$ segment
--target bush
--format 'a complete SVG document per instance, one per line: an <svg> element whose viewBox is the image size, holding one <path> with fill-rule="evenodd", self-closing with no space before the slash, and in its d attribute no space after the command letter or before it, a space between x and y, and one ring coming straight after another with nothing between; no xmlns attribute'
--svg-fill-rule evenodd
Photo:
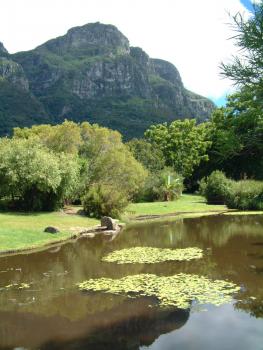
<svg viewBox="0 0 263 350"><path fill-rule="evenodd" d="M123 192L118 190L112 186L104 184L93 184L88 190L82 201L85 213L89 216L99 218L102 216L110 216L115 218L120 216L120 215L124 209L128 204L128 200L127 195Z"/></svg>
<svg viewBox="0 0 263 350"><path fill-rule="evenodd" d="M228 207L232 209L247 210L263 210L263 182L251 180L241 180L243 181L233 182L233 183L229 192L226 198L226 203Z"/></svg>
<svg viewBox="0 0 263 350"><path fill-rule="evenodd" d="M246 180L236 181L226 178L225 174L220 171L214 171L210 176L201 180L199 188L200 193L206 197L208 203L222 203L226 204L228 208L232 209L247 210L263 210L263 182L251 180Z"/></svg>
<svg viewBox="0 0 263 350"><path fill-rule="evenodd" d="M137 201L145 201L149 202L158 201L170 201L178 199L181 195L184 188L182 176L176 172L169 168L166 168L154 174L150 174L147 179L144 187L137 197Z"/></svg>
<svg viewBox="0 0 263 350"><path fill-rule="evenodd" d="M205 197L208 203L217 204L223 204L225 203L230 191L233 183L233 181L227 178L223 172L217 170L217 171L212 172L208 177L201 180L199 189L200 193L201 194Z"/></svg>

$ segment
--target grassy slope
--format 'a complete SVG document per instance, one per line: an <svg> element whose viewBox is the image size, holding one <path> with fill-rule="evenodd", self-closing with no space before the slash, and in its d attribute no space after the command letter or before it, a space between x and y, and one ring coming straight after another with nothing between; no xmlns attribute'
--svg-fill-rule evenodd
<svg viewBox="0 0 263 350"><path fill-rule="evenodd" d="M72 228L77 227L89 227L98 224L98 220L92 219L78 215L69 215L58 212L51 213L22 214L18 213L0 213L0 251L14 250L34 248L37 248L52 242L69 238L73 233ZM59 228L61 232L57 234L44 233L43 230L48 226L54 226Z"/></svg>
<svg viewBox="0 0 263 350"><path fill-rule="evenodd" d="M142 203L133 203L128 206L126 213L126 215L130 216L136 215L134 216L143 215L158 215L169 214L179 212L203 212L218 211L223 210L221 211L227 210L226 206L222 205L210 205L206 204L205 199L201 196L184 194L179 200L171 202L164 202Z"/></svg>

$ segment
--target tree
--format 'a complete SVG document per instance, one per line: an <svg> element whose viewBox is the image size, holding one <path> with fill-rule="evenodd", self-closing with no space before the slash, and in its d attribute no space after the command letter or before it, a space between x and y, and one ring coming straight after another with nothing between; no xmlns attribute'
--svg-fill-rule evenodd
<svg viewBox="0 0 263 350"><path fill-rule="evenodd" d="M234 94L228 97L227 106L214 112L212 119L212 129L211 137L213 145L209 153L210 161L210 165L214 165L214 169L220 169L225 171L228 175L236 178L251 177L259 179L263 179L263 33L263 0L259 4L254 4L254 12L248 19L244 19L240 13L236 14L233 18L233 28L236 33L233 38L240 51L239 56L235 56L232 63L228 64L221 63L221 72L223 76L231 79L238 88Z"/></svg>
<svg viewBox="0 0 263 350"><path fill-rule="evenodd" d="M210 145L210 141L206 139L207 132L205 124L196 125L196 121L193 119L186 119L184 120L176 120L169 125L166 123L151 126L145 133L146 140L150 142L154 147L161 150L165 159L166 165L172 167L180 174L185 177L189 177L192 173L195 167L197 167L202 160L208 160L207 153L207 149Z"/></svg>
<svg viewBox="0 0 263 350"><path fill-rule="evenodd" d="M0 139L0 197L11 201L12 206L16 206L21 209L29 211L44 210L51 210L62 205L64 200L71 197L76 186L79 173L79 166L78 162L74 157L61 154L56 154L37 142L34 137L29 139Z"/></svg>
<svg viewBox="0 0 263 350"><path fill-rule="evenodd" d="M126 146L122 142L121 136L118 132L94 125L86 123L81 124L81 131L83 142L80 152L81 157L87 160L87 168L85 172L86 176L85 187L83 201L85 211L90 215L98 216L107 215L118 216L120 213L143 185L148 173L144 168L133 156Z"/></svg>
<svg viewBox="0 0 263 350"><path fill-rule="evenodd" d="M239 47L239 56L234 56L233 62L229 64L221 63L222 76L232 79L234 83L240 86L248 85L253 86L262 85L263 80L263 4L262 0L258 4L254 4L254 10L252 16L245 20L241 14L237 13L233 18L233 29L236 33L232 39L234 39L237 47Z"/></svg>
<svg viewBox="0 0 263 350"><path fill-rule="evenodd" d="M165 162L164 157L162 151L158 148L155 147L144 139L133 139L127 143L127 145L129 149L132 153L136 160L143 164L145 168L149 170L152 173L154 173L161 170L165 167Z"/></svg>
<svg viewBox="0 0 263 350"><path fill-rule="evenodd" d="M57 153L63 152L69 154L78 154L79 149L82 143L81 132L80 125L73 122L65 120L62 124L57 125L53 126L49 125L36 125L31 128L14 128L14 138L24 138L28 139L33 137L38 139L38 141L51 150Z"/></svg>
<svg viewBox="0 0 263 350"><path fill-rule="evenodd" d="M10 140L11 144L23 144L25 148L32 144L32 151L45 152L54 160L53 165L53 169L58 169L60 186L56 184L50 191L45 189L46 192L50 193L50 200L54 197L56 202L63 200L73 199L78 201L85 197L85 207L87 212L99 215L105 215L110 212L115 215L121 211L139 190L143 184L147 176L147 172L144 168L133 156L127 147L123 144L121 134L115 131L85 122L81 124L77 124L73 122L66 121L60 125L53 126L49 125L41 125L30 128L16 128L14 131L14 138ZM23 163L29 164L28 169L33 172L32 165L34 161L37 163L37 156L31 155L31 164L30 157ZM46 163L44 159L38 170L41 172ZM46 174L46 181L50 177ZM102 202L98 206L98 201ZM24 154L27 150L23 150Z"/></svg>

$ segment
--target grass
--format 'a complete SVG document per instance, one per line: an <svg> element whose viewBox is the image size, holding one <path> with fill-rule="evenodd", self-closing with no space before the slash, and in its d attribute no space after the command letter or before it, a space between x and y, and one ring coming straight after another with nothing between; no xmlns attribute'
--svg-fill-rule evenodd
<svg viewBox="0 0 263 350"><path fill-rule="evenodd" d="M223 211L227 210L227 207L224 205L210 205L206 203L204 197L196 195L183 194L180 199L176 200L177 201L165 202L139 203L133 203L129 205L126 212L126 216L132 217L133 216L155 215L159 215L172 214L178 212L182 213L191 212L196 213L200 212Z"/></svg>
<svg viewBox="0 0 263 350"><path fill-rule="evenodd" d="M62 212L54 212L52 213L33 213L29 214L15 213L0 213L0 252L21 250L39 248L45 245L70 238L74 232L74 228L81 227L90 227L99 223L98 220L79 215L69 215ZM43 232L47 226L54 226L60 228L60 233L56 234L52 234Z"/></svg>

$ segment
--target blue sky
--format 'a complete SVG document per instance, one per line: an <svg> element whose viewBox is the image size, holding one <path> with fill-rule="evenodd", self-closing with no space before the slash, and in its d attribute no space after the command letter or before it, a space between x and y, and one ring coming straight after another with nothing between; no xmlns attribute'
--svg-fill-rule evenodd
<svg viewBox="0 0 263 350"><path fill-rule="evenodd" d="M249 0L240 0L243 5L249 10L251 11L253 9L252 2Z"/></svg>
<svg viewBox="0 0 263 350"><path fill-rule="evenodd" d="M226 96L222 96L222 97L215 99L212 98L214 103L219 107L225 106L226 104Z"/></svg>

